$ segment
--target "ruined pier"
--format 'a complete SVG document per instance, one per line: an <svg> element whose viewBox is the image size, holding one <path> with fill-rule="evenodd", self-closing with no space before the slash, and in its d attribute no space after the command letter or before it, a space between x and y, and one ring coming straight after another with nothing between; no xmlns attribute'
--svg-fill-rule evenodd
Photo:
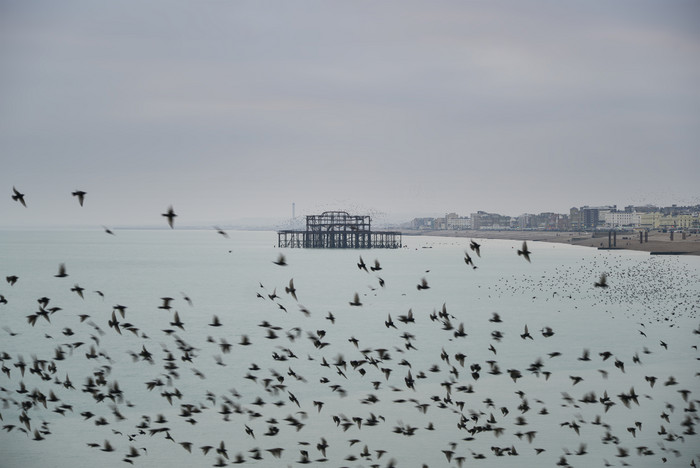
<svg viewBox="0 0 700 468"><path fill-rule="evenodd" d="M395 231L371 231L371 216L361 215L351 215L344 211L328 211L318 215L306 215L306 230L278 230L278 247L299 248L320 248L339 249L354 248L358 249L381 248L388 248L393 249L402 247L401 232Z"/></svg>

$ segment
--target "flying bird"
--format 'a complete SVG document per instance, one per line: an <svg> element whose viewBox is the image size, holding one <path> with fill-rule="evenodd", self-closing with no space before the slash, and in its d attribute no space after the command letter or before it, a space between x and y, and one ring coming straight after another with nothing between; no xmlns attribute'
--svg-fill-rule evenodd
<svg viewBox="0 0 700 468"><path fill-rule="evenodd" d="M26 203L24 199L24 194L20 193L13 185L13 192L12 199L16 201L19 201L22 205L26 207Z"/></svg>
<svg viewBox="0 0 700 468"><path fill-rule="evenodd" d="M229 238L229 235L222 229L220 227L214 226L214 229L216 229L217 233L222 235L223 237L228 238Z"/></svg>
<svg viewBox="0 0 700 468"><path fill-rule="evenodd" d="M213 322L208 325L210 326L217 327L222 326L222 325L217 315L214 315L212 321Z"/></svg>
<svg viewBox="0 0 700 468"><path fill-rule="evenodd" d="M361 256L359 258L359 263L357 263L358 268L367 272L368 271L366 265Z"/></svg>
<svg viewBox="0 0 700 468"><path fill-rule="evenodd" d="M465 251L465 256L464 260L466 264L472 266L473 270L474 269L478 268L473 264L473 261L470 255Z"/></svg>
<svg viewBox="0 0 700 468"><path fill-rule="evenodd" d="M174 223L174 219L177 215L174 211L172 206L170 206L167 212L162 214L162 216L166 217L168 219L168 223L172 230L174 228L173 223Z"/></svg>
<svg viewBox="0 0 700 468"><path fill-rule="evenodd" d="M71 289L72 292L76 292L80 297L84 299L84 295L83 294L84 288L80 287L78 284L74 284L76 285L72 288Z"/></svg>
<svg viewBox="0 0 700 468"><path fill-rule="evenodd" d="M82 207L84 202L84 198L86 194L86 192L78 190L78 191L71 192L73 196L78 197L78 200L81 207Z"/></svg>
<svg viewBox="0 0 700 468"><path fill-rule="evenodd" d="M470 247L473 252L474 250L478 257L480 257L480 244L479 244L472 240L470 240Z"/></svg>
<svg viewBox="0 0 700 468"><path fill-rule="evenodd" d="M57 274L53 276L58 277L67 277L68 275L66 272L66 268L64 263L62 263L59 265L59 269Z"/></svg>
<svg viewBox="0 0 700 468"><path fill-rule="evenodd" d="M604 273L602 273L599 281L594 283L594 286L597 287L606 288L608 287L607 280L607 275Z"/></svg>
<svg viewBox="0 0 700 468"><path fill-rule="evenodd" d="M179 314L176 310L174 314L174 318L173 322L170 322L170 325L182 329L184 332L184 324L180 319Z"/></svg>
<svg viewBox="0 0 700 468"><path fill-rule="evenodd" d="M122 305L121 305L118 304L113 307L114 310L119 312L122 318L125 318L125 312L127 307Z"/></svg>
<svg viewBox="0 0 700 468"><path fill-rule="evenodd" d="M356 292L354 295L353 301L352 301L348 303L352 306L361 306L362 304L360 301L358 292L357 294Z"/></svg>
<svg viewBox="0 0 700 468"><path fill-rule="evenodd" d="M183 292L181 292L181 294L183 298L188 304L188 305L193 306L193 302L191 298L186 294Z"/></svg>
<svg viewBox="0 0 700 468"><path fill-rule="evenodd" d="M282 253L280 253L277 260L272 262L275 264L281 266L285 266L287 265L285 257Z"/></svg>
<svg viewBox="0 0 700 468"><path fill-rule="evenodd" d="M289 282L289 286L285 288L286 293L291 294L294 299L297 300L298 300L296 294L296 290L293 283L293 277Z"/></svg>
<svg viewBox="0 0 700 468"><path fill-rule="evenodd" d="M112 313L111 318L112 319L108 321L109 328L114 328L121 336L121 331L119 327L119 322L116 317L115 311L113 309Z"/></svg>
<svg viewBox="0 0 700 468"><path fill-rule="evenodd" d="M159 310L160 309L168 310L172 308L170 305L170 302L174 299L171 297L162 297L161 300L163 301L162 305L158 306Z"/></svg>
<svg viewBox="0 0 700 468"><path fill-rule="evenodd" d="M517 250L517 254L520 256L521 255L529 262L530 262L530 258L529 256L531 252L528 250L526 241L523 241L522 248L522 250Z"/></svg>

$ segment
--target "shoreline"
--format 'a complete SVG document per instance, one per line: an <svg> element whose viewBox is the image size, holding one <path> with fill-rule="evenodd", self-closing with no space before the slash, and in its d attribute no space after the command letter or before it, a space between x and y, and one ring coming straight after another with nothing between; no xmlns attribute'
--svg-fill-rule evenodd
<svg viewBox="0 0 700 468"><path fill-rule="evenodd" d="M608 243L608 237L606 232L597 232L598 236L594 237L592 232L524 231L455 230L401 230L402 235L415 236L459 237L488 239L519 240L535 242L547 242L607 249ZM683 240L680 233L675 233L673 242L670 238L670 233L654 232L649 232L648 242L639 243L639 233L618 233L616 246L610 250L628 250L648 252L652 254L673 255L700 255L700 234L690 234Z"/></svg>

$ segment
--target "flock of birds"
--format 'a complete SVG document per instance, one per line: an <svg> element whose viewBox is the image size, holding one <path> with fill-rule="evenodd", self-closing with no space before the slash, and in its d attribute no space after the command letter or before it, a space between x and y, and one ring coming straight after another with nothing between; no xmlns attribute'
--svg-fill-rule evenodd
<svg viewBox="0 0 700 468"><path fill-rule="evenodd" d="M541 300L558 303L567 308L577 310L576 301L582 298L595 306L606 307L612 317L621 316L642 322L646 325L666 325L672 328L679 326L679 320L688 318L695 319L700 316L700 304L693 288L700 283L700 276L678 256L649 256L630 265L617 256L599 255L591 258L582 258L579 262L558 266L551 275L531 278L516 277L512 275L499 278L497 283L487 288L487 293L495 295L520 295L532 300ZM579 281L581 274L592 276L599 271L606 271L594 285L606 287L606 294L601 294ZM616 283L608 288L607 278L610 274L617 279Z"/></svg>
<svg viewBox="0 0 700 468"><path fill-rule="evenodd" d="M700 442L696 432L698 371L681 376L645 372L645 363L674 345L654 338L651 324L673 326L682 318L696 318L698 298L684 292L675 275L672 300L658 305L654 317L639 325L640 354L624 355L605 349L554 348L558 331L548 324L532 329L506 312L493 312L487 316L467 317L438 302L431 311L408 311L395 315L371 310L360 292L347 291L349 309L317 313L299 302L306 292L297 288L293 278L269 288L259 281L250 292L259 303L260 324L248 330L236 325L236 318L196 311L195 301L186 293L157 298L157 327L127 305L107 302L119 292L70 285L71 272L61 263L53 277L73 298L58 304L50 297L37 297L35 309L25 313L22 292L23 282L32 280L3 270L7 291L0 295L0 323L9 323L2 316L24 314L25 330L5 328L0 351L0 391L3 451L8 451L15 437L31 439L37 448L62 430L62 419L71 419L86 428L85 451L96 454L95 463L151 466L166 443L188 458L190 466L225 466L244 463L265 466L308 464L316 466L470 466L533 455L539 466L662 466L695 466L700 459ZM607 280L610 276L622 283L625 269L608 258L590 267L597 280L581 285L579 266L562 267L555 276L540 279L506 278L488 288L487 295L537 294L572 308L583 294L599 298L600 304L641 301ZM361 256L352 269L376 282L371 288L375 295L390 289L392 278L378 259L368 265ZM483 246L472 240L462 259L474 271ZM555 381L561 398L547 402L536 388ZM556 434L576 435L578 445L554 449ZM632 292L648 302L664 294L640 286ZM409 294L431 294L427 276L422 277ZM614 390L615 376L625 376L625 386L632 375L643 376L623 390ZM138 387L119 381L121 371L142 377ZM270 268L293 269L284 254L279 254ZM70 309L89 301L94 312L75 315ZM524 241L516 254L531 263L533 254ZM43 348L23 341L23 336L38 336L45 341ZM162 215L173 229L175 214L172 206ZM13 187L12 199L26 207L25 196ZM641 263L647 275L658 274L660 266ZM406 443L419 458L402 459ZM660 413L650 414L655 399L663 399ZM355 325L351 314L361 309L363 322ZM83 207L85 191L71 192ZM678 333L700 337L700 327ZM624 278L624 284L634 289L635 278ZM495 330L478 335L487 326ZM191 341L206 334L204 342ZM686 353L698 352L695 344ZM179 307L193 310L185 315Z"/></svg>

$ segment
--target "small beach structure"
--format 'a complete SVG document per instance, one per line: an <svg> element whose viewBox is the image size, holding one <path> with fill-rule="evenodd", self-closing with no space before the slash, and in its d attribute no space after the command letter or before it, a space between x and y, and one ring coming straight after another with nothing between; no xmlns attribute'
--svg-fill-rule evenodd
<svg viewBox="0 0 700 468"><path fill-rule="evenodd" d="M366 215L351 215L344 211L326 211L319 215L306 215L306 230L278 230L278 247L303 248L336 248L340 249L351 248L363 249L376 248L401 248L401 232L395 231L371 231L371 217Z"/></svg>

